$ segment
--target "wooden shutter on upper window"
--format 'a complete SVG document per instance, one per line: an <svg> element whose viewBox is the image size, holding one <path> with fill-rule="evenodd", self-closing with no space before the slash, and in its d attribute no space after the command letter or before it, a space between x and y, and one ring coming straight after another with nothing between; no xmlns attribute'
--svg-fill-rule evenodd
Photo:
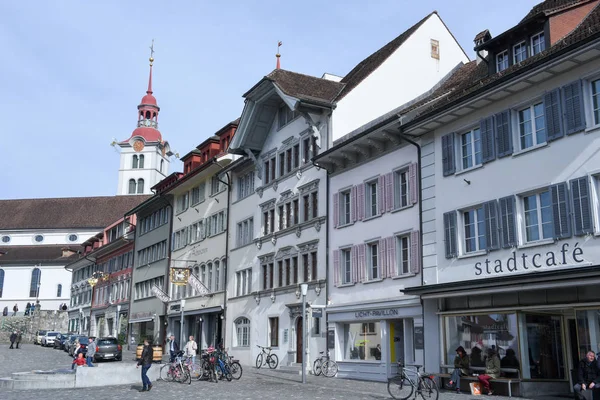
<svg viewBox="0 0 600 400"><path fill-rule="evenodd" d="M556 89L544 94L544 108L547 140L552 141L561 138L564 134L562 120L562 115L560 97L560 89Z"/></svg>
<svg viewBox="0 0 600 400"><path fill-rule="evenodd" d="M455 210L450 212L444 213L443 217L444 219L444 232L445 250L445 254L446 258L451 258L456 257L457 253L457 235L456 218L456 214Z"/></svg>
<svg viewBox="0 0 600 400"><path fill-rule="evenodd" d="M418 202L418 198L419 196L418 192L419 188L417 176L418 176L418 163L410 163L408 171L408 179L409 195L410 199L409 200L412 205Z"/></svg>
<svg viewBox="0 0 600 400"><path fill-rule="evenodd" d="M384 238L383 238L379 240L379 248L378 261L379 265L378 265L380 272L380 276L381 278L385 278L388 276L387 273L388 272L387 267L386 239Z"/></svg>
<svg viewBox="0 0 600 400"><path fill-rule="evenodd" d="M340 282L341 275L340 272L340 265L339 267L340 261L340 251L338 250L334 250L333 252L334 272L333 270L334 276L334 285L335 287L339 286ZM345 273L345 268L344 269L344 275ZM344 267L345 267L345 263L344 262Z"/></svg>
<svg viewBox="0 0 600 400"><path fill-rule="evenodd" d="M499 199L499 212L501 221L502 241L502 247L506 249L517 245L516 231L515 196L508 196L503 198Z"/></svg>
<svg viewBox="0 0 600 400"><path fill-rule="evenodd" d="M588 176L570 180L570 186L573 205L574 231L574 236L582 236L586 234L590 234L594 232L590 194Z"/></svg>
<svg viewBox="0 0 600 400"><path fill-rule="evenodd" d="M357 219L362 221L364 219L365 211L365 184L359 184L357 187L357 202L356 207Z"/></svg>
<svg viewBox="0 0 600 400"><path fill-rule="evenodd" d="M484 163L492 161L496 158L495 145L495 139L493 121L493 117L489 117L481 120L480 123L481 145L482 147L482 162Z"/></svg>
<svg viewBox="0 0 600 400"><path fill-rule="evenodd" d="M562 87L563 110L566 128L566 134L568 135L582 131L585 127L585 123L584 108L582 92L582 84L580 80L578 80Z"/></svg>
<svg viewBox="0 0 600 400"><path fill-rule="evenodd" d="M386 209L388 212L393 210L394 208L394 175L393 173L389 173L385 175L385 182L386 186L385 191L386 205Z"/></svg>
<svg viewBox="0 0 600 400"><path fill-rule="evenodd" d="M386 209L385 198L385 175L380 175L378 178L377 196L378 204L378 209L380 214L384 214Z"/></svg>
<svg viewBox="0 0 600 400"><path fill-rule="evenodd" d="M394 236L386 238L387 244L386 243L387 259L387 267L388 271L387 276L390 277L396 276L396 239Z"/></svg>
<svg viewBox="0 0 600 400"><path fill-rule="evenodd" d="M366 276L365 251L366 245L364 244L359 244L357 247L357 257L358 271L359 281L362 282L366 280Z"/></svg>
<svg viewBox="0 0 600 400"><path fill-rule="evenodd" d="M358 282L358 261L357 256L358 250L358 246L354 245L351 249L351 275L352 283L354 283Z"/></svg>
<svg viewBox="0 0 600 400"><path fill-rule="evenodd" d="M497 204L496 200L492 200L483 204L485 219L486 228L487 250L494 250L499 249L500 245L499 234L499 229L497 211Z"/></svg>
<svg viewBox="0 0 600 400"><path fill-rule="evenodd" d="M421 267L421 236L420 231L412 231L410 237L410 272L414 274L419 274Z"/></svg>
<svg viewBox="0 0 600 400"><path fill-rule="evenodd" d="M334 209L333 216L333 223L335 229L339 226L340 219L340 215L342 212L342 207L340 207L339 200L339 193L334 193L333 196L333 211Z"/></svg>
<svg viewBox="0 0 600 400"><path fill-rule="evenodd" d="M455 133L450 133L442 136L442 156L443 176L447 176L451 175L455 173L455 158L454 139Z"/></svg>
<svg viewBox="0 0 600 400"><path fill-rule="evenodd" d="M564 238L568 238L572 236L571 228L570 211L569 203L567 195L567 182L563 182L550 186L550 191L552 203L552 213L554 228L554 232L555 238L561 239Z"/></svg>
<svg viewBox="0 0 600 400"><path fill-rule="evenodd" d="M496 113L494 120L495 124L497 152L498 159L512 154L513 152L512 136L510 116L510 110L506 110L502 112L497 114Z"/></svg>
<svg viewBox="0 0 600 400"><path fill-rule="evenodd" d="M350 217L351 215L350 222L352 223L356 222L357 218L357 206L356 208L357 200L357 188L358 187L354 186L351 188L350 195Z"/></svg>

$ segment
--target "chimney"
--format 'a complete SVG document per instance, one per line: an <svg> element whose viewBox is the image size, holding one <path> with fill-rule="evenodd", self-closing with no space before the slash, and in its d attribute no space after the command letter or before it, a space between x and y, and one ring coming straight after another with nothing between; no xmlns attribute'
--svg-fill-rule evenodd
<svg viewBox="0 0 600 400"><path fill-rule="evenodd" d="M485 30L477 34L474 39L474 43L476 48L485 43L491 39L491 35L489 31L490 30L485 29ZM476 51L476 59L477 65L486 58L488 54L487 50L478 50L480 51Z"/></svg>

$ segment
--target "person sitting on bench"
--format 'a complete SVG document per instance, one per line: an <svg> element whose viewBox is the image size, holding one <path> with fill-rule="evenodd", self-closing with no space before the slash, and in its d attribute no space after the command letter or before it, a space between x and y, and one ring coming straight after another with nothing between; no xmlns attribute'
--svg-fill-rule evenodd
<svg viewBox="0 0 600 400"><path fill-rule="evenodd" d="M581 392L588 390L593 390L598 385L598 381L600 377L600 370L594 353L591 349L587 353L585 358L580 361L578 369L578 378L577 382L574 386L574 391L582 398Z"/></svg>
<svg viewBox="0 0 600 400"><path fill-rule="evenodd" d="M490 379L495 379L500 378L501 368L500 364L500 360L497 355L493 348L488 348L487 353L487 357L485 363L485 373L478 375L478 380L486 390L488 395L493 395L490 384Z"/></svg>
<svg viewBox="0 0 600 400"><path fill-rule="evenodd" d="M456 356L454 360L454 366L455 368L452 373L449 382L448 389L452 390L456 390L457 393L460 393L460 377L465 376L469 374L470 359L465 350L461 345L456 350Z"/></svg>

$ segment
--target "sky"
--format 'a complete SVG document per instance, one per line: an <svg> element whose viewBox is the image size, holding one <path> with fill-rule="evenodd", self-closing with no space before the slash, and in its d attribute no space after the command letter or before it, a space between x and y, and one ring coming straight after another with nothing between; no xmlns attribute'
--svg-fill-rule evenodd
<svg viewBox="0 0 600 400"><path fill-rule="evenodd" d="M517 23L539 0L329 0L325 1L227 0L127 1L34 0L30 1L0 1L0 199L95 196L116 195L120 153L109 143L127 139L136 126L138 105L147 88L149 47L154 38L153 90L160 107L159 129L174 151L183 156L226 124L240 116L244 105L242 95L275 67L278 41L282 41L281 62L283 69L320 77L325 72L343 76L357 64L435 9L470 58L474 60L473 39L478 32L488 28L494 37ZM169 172L182 171L182 163L173 157Z"/></svg>

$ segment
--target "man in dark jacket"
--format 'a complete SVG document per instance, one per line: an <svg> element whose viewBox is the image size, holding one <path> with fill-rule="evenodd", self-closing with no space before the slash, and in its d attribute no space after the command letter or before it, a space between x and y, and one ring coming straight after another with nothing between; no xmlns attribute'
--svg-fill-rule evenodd
<svg viewBox="0 0 600 400"><path fill-rule="evenodd" d="M172 335L170 337L169 347L170 355L170 362L174 362L176 354L179 352L179 346L177 342L175 341L175 337L176 336Z"/></svg>
<svg viewBox="0 0 600 400"><path fill-rule="evenodd" d="M14 344L17 338L17 334L15 330L10 336L10 340L11 344L9 348L9 349L13 349Z"/></svg>
<svg viewBox="0 0 600 400"><path fill-rule="evenodd" d="M152 387L151 382L147 375L147 371L148 371L152 364L153 355L152 352L152 348L150 347L148 339L144 339L144 345L141 357L136 366L138 369L140 365L142 366L141 375L143 387L140 392L150 391Z"/></svg>
<svg viewBox="0 0 600 400"><path fill-rule="evenodd" d="M592 350L587 352L586 357L580 361L578 371L578 378L577 382L574 386L574 391L579 394L584 391L589 390L595 389L598 384L598 380L600 377L600 370L596 361L595 354Z"/></svg>

